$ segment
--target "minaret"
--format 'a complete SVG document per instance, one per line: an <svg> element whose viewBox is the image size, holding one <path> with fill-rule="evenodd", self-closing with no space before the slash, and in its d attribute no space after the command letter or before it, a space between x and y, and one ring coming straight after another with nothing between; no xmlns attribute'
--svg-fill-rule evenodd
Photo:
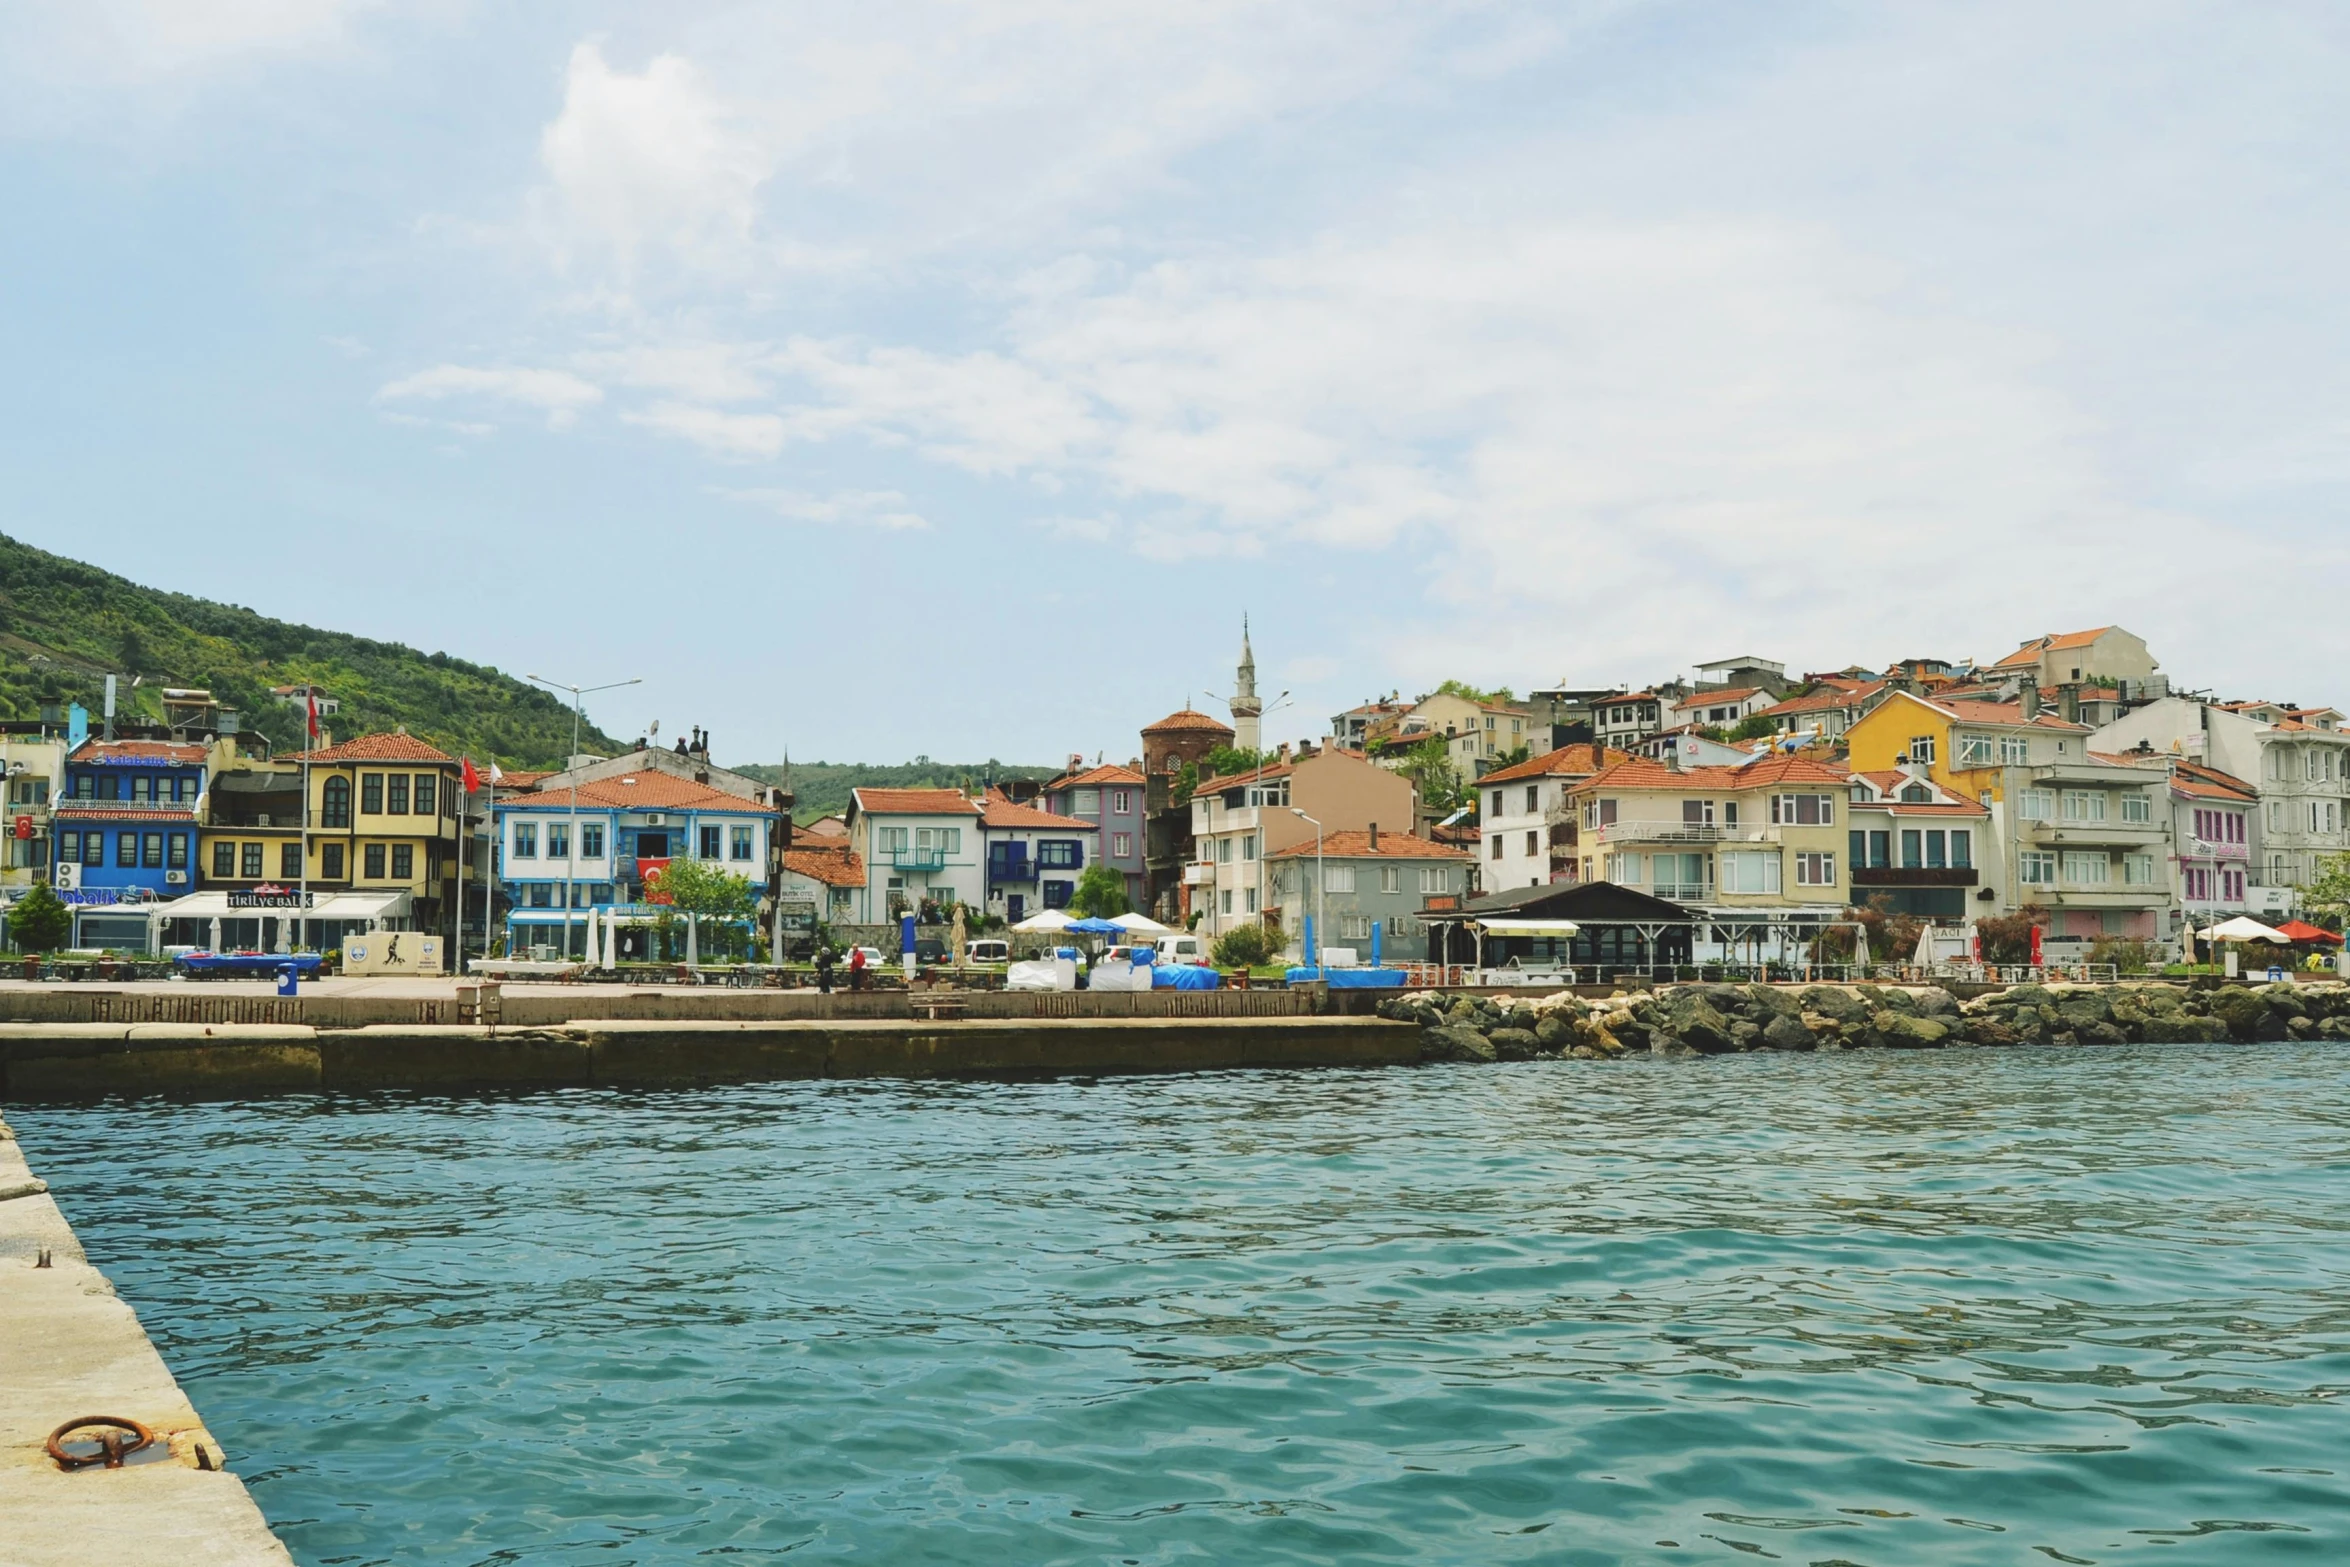
<svg viewBox="0 0 2350 1567"><path fill-rule="evenodd" d="M1256 671L1248 633L1247 619L1244 613L1243 646L1237 672L1236 690L1229 704L1235 729L1234 747L1246 751L1259 750L1261 743L1260 721L1263 707L1256 690Z"/></svg>

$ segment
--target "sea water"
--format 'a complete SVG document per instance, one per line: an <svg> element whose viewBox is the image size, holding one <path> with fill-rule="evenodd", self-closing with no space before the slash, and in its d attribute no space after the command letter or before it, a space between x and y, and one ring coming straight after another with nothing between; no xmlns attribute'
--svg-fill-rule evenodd
<svg viewBox="0 0 2350 1567"><path fill-rule="evenodd" d="M2350 1052L2282 1044L1737 1058L989 1083L813 1082L676 1092L277 1098L254 1103L14 1107L18 1132L96 1261L118 1281L299 1563L1619 1563L2350 1562Z"/></svg>

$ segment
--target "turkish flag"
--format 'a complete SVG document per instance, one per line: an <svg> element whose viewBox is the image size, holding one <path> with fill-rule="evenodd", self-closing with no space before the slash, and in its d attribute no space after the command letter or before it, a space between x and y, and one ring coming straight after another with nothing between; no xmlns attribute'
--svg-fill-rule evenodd
<svg viewBox="0 0 2350 1567"><path fill-rule="evenodd" d="M465 791L469 793L479 792L481 788L481 778L469 756L462 761L462 781Z"/></svg>
<svg viewBox="0 0 2350 1567"><path fill-rule="evenodd" d="M319 738L320 734L315 686L306 687L307 732L310 739L314 742Z"/></svg>

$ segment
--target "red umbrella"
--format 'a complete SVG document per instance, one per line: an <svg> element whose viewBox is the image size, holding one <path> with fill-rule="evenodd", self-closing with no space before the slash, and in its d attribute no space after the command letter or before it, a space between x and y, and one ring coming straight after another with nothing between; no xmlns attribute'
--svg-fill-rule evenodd
<svg viewBox="0 0 2350 1567"><path fill-rule="evenodd" d="M2035 922L2029 929L2029 959L2031 964L2037 966L2043 962L2043 937L2041 927Z"/></svg>
<svg viewBox="0 0 2350 1567"><path fill-rule="evenodd" d="M2294 920L2275 927L2280 933L2296 943L2319 943L2331 945L2341 945L2345 937L2299 920Z"/></svg>

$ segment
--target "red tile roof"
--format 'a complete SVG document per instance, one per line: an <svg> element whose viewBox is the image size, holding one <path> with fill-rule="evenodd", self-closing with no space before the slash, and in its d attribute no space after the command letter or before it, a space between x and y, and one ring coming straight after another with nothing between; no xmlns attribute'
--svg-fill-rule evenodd
<svg viewBox="0 0 2350 1567"><path fill-rule="evenodd" d="M1044 829L1091 832L1097 830L1095 823L1074 817L1069 817L1011 801L998 790L990 790L980 809L984 827L1006 830L1027 829Z"/></svg>
<svg viewBox="0 0 2350 1567"><path fill-rule="evenodd" d="M981 809L970 797L955 789L931 788L859 788L851 791L856 809L866 815L978 815Z"/></svg>
<svg viewBox="0 0 2350 1567"><path fill-rule="evenodd" d="M91 740L75 751L68 760L79 763L101 763L118 758L160 759L187 765L202 765L210 755L209 748L203 745L145 740L121 740L115 741Z"/></svg>
<svg viewBox="0 0 2350 1567"><path fill-rule="evenodd" d="M2069 722L2045 709L2034 719L2025 719L2019 703L1952 700L1938 697L1919 699L1943 711L1957 721L1972 724L2007 727L2037 727L2057 729L2070 733L2088 733L2090 726Z"/></svg>
<svg viewBox="0 0 2350 1567"><path fill-rule="evenodd" d="M862 887L866 881L866 872L862 859L844 843L811 848L796 846L786 850L783 856L784 869L810 878L830 887Z"/></svg>
<svg viewBox="0 0 2350 1567"><path fill-rule="evenodd" d="M1629 759L1629 753L1586 743L1576 743L1561 747L1505 768L1497 769L1477 780L1478 784L1507 783L1527 779L1562 775L1579 776L1590 775L1617 761Z"/></svg>
<svg viewBox="0 0 2350 1567"><path fill-rule="evenodd" d="M1789 716L1805 713L1839 710L1857 705L1886 687L1884 681L1866 682L1837 681L1830 684L1829 688L1790 698L1760 710L1757 716Z"/></svg>
<svg viewBox="0 0 2350 1567"><path fill-rule="evenodd" d="M378 762L432 763L451 764L457 759L435 747L404 733L379 733L359 737L307 754L312 763Z"/></svg>
<svg viewBox="0 0 2350 1567"><path fill-rule="evenodd" d="M1141 786L1146 782L1142 774L1121 764L1105 764L1084 772L1056 779L1048 787L1056 792L1066 788L1110 785Z"/></svg>
<svg viewBox="0 0 2350 1567"><path fill-rule="evenodd" d="M665 773L650 771L578 783L576 793L580 805L623 810L699 810L765 815L781 814L751 800ZM573 785L566 783L552 788L497 799L500 809L568 810L574 796Z"/></svg>
<svg viewBox="0 0 2350 1567"><path fill-rule="evenodd" d="M501 769L497 787L504 789L527 790L537 787L543 780L557 775L551 770Z"/></svg>
<svg viewBox="0 0 2350 1567"><path fill-rule="evenodd" d="M1605 788L1732 792L1792 785L1847 786L1849 775L1841 769L1804 757L1766 757L1738 767L1706 766L1674 770L1663 763L1644 758L1629 758L1576 785L1571 792L1579 794Z"/></svg>
<svg viewBox="0 0 2350 1567"><path fill-rule="evenodd" d="M2257 800L2257 789L2253 784L2216 768L2180 761L2173 766L2172 784L2174 789L2193 797L2214 799L2249 804Z"/></svg>
<svg viewBox="0 0 2350 1567"><path fill-rule="evenodd" d="M1750 687L1701 691L1677 702L1674 707L1679 710L1716 703L1741 701L1748 697L1763 693L1760 687Z"/></svg>
<svg viewBox="0 0 2350 1567"><path fill-rule="evenodd" d="M1439 860L1465 860L1473 857L1468 851L1428 840L1408 833L1382 831L1378 836L1378 846L1373 850L1368 831L1345 830L1326 834L1319 845L1325 858L1384 858ZM1268 859L1312 858L1316 852L1316 841L1308 839L1299 844L1272 852Z"/></svg>
<svg viewBox="0 0 2350 1567"><path fill-rule="evenodd" d="M1207 714L1187 707L1164 718L1142 730L1143 734L1179 731L1208 731L1233 734L1232 728Z"/></svg>
<svg viewBox="0 0 2350 1567"><path fill-rule="evenodd" d="M1853 774L1872 785L1880 798L1872 800L1855 800L1855 809L1884 809L1900 814L1988 817L1989 809L1976 802L1964 799L1946 800L1939 795L1929 802L1907 802L1897 798L1898 792L1914 781L1899 769ZM1935 788L1931 780L1914 780L1925 784L1929 790Z"/></svg>
<svg viewBox="0 0 2350 1567"><path fill-rule="evenodd" d="M2092 645L2097 639L2115 628L2111 626L2102 626L2090 630L2044 636L2026 644L1991 667L1996 669L2013 668L2037 663L2044 652L2073 649Z"/></svg>
<svg viewBox="0 0 2350 1567"><path fill-rule="evenodd" d="M52 804L52 818L58 821L120 821L190 823L196 819L190 805L63 797Z"/></svg>

